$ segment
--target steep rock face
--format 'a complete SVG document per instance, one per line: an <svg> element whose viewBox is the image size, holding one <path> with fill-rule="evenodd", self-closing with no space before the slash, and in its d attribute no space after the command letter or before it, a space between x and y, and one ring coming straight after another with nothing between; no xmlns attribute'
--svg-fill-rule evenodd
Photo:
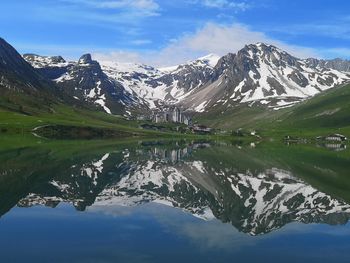
<svg viewBox="0 0 350 263"><path fill-rule="evenodd" d="M4 40L0 38L0 86L4 89L29 93L35 93L41 91L48 91L48 84L46 79L42 75L38 74L32 66L24 60L18 52L9 44Z"/></svg>
<svg viewBox="0 0 350 263"><path fill-rule="evenodd" d="M212 54L178 66L158 69L141 65L103 62L103 69L111 77L121 82L126 89L135 96L145 101L150 108L155 108L163 105L176 104L186 110L200 112L210 111L212 107L228 108L243 103L249 106L258 105L274 109L278 109L290 106L323 91L345 83L350 80L350 73L346 73L347 69L347 61L335 60L325 61L313 59L299 59L276 47L262 43L246 46L235 54L228 54L221 58Z"/></svg>
<svg viewBox="0 0 350 263"><path fill-rule="evenodd" d="M103 70L108 77L120 83L128 93L130 93L135 100L137 104L147 107L152 108L156 108L158 105L163 103L166 99L168 95L167 88L164 84L157 81L163 74L162 72L150 66L145 65L141 64L131 63L123 63L104 61L100 61Z"/></svg>
<svg viewBox="0 0 350 263"><path fill-rule="evenodd" d="M230 53L225 56L221 57L212 54L177 66L158 69L142 64L101 61L94 61L89 54L82 56L78 62L66 62L61 56L45 57L30 54L23 57L43 74L51 79L77 99L93 102L109 113L127 112L130 117L133 110L150 114L151 110L175 104L185 110L197 112L206 112L214 108L226 109L242 104L250 106L261 106L272 109L279 109L291 106L296 103L311 97L323 91L350 82L349 62L338 59L333 60L299 59L274 46L261 43L246 46L235 54Z"/></svg>
<svg viewBox="0 0 350 263"><path fill-rule="evenodd" d="M102 70L100 64L92 59L90 54L86 54L81 57L78 62L66 62L61 56L50 57L46 57L30 54L23 57L35 67L42 74L53 80L57 85L64 89L66 93L78 100L90 102L101 107L101 109L108 113L122 113L126 107L133 104L133 98L126 92L121 84L109 78Z"/></svg>
<svg viewBox="0 0 350 263"><path fill-rule="evenodd" d="M39 72L23 59L21 55L9 44L4 40L0 38L0 107L8 110L17 112L28 115L45 112L46 113L50 113L54 112L53 105L59 103L65 103L71 105L75 105L74 101L67 96L62 89L57 86L49 79L44 75Z"/></svg>
<svg viewBox="0 0 350 263"><path fill-rule="evenodd" d="M145 103L149 108L153 109L165 105L174 104L179 102L196 88L208 82L212 76L214 67L219 58L218 56L212 54L178 66L158 69L147 65L130 63L122 63L102 61L101 63L103 71L111 78L121 83L127 91L137 97L141 103Z"/></svg>
<svg viewBox="0 0 350 263"><path fill-rule="evenodd" d="M166 74L159 79L162 82L169 86L173 85L182 90L182 94L178 95L179 94L174 94L174 98L180 97L200 86L201 86L211 80L214 72L214 68L220 58L220 57L214 54L210 54L210 55L203 57L197 59L186 64L183 64L176 67L162 69Z"/></svg>
<svg viewBox="0 0 350 263"><path fill-rule="evenodd" d="M211 82L196 89L193 95L186 97L181 103L187 107L199 112L208 110L212 106L230 107L236 103L248 103L252 105L256 103L262 104L274 109L290 106L299 101L315 95L320 92L348 82L350 79L350 74L324 67L320 67L310 66L310 60L301 60L271 45L267 45L259 42L258 44L246 46L235 54L229 54L220 59L217 65L214 69L214 73Z"/></svg>

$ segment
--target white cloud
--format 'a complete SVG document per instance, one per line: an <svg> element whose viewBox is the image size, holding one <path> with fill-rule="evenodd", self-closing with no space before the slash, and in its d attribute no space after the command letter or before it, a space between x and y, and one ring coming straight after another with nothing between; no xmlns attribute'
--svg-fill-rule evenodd
<svg viewBox="0 0 350 263"><path fill-rule="evenodd" d="M152 42L151 40L147 39L138 39L136 40L132 40L130 43L134 45L142 45L151 44Z"/></svg>
<svg viewBox="0 0 350 263"><path fill-rule="evenodd" d="M239 1L220 0L190 0L189 3L194 4L200 4L206 7L213 8L217 8L221 9L228 8L233 9L236 11L244 11L250 8L252 6L247 3L242 1L238 2Z"/></svg>
<svg viewBox="0 0 350 263"><path fill-rule="evenodd" d="M313 49L290 45L278 40L269 37L262 32L255 31L244 25L238 23L228 26L220 25L212 23L208 23L205 27L201 29L191 36L186 36L178 41L177 45L183 46L193 50L212 53L216 53L220 55L223 55L230 52L236 52L245 45L259 42L263 42L275 45L280 48L292 53L294 56L304 57L317 55Z"/></svg>
<svg viewBox="0 0 350 263"><path fill-rule="evenodd" d="M60 0L63 2L80 5L85 5L83 6L90 7L100 9L110 9L117 10L126 9L131 10L140 14L144 16L152 16L159 15L158 11L160 10L160 6L153 0L126 0L110 1L88 0Z"/></svg>
<svg viewBox="0 0 350 263"><path fill-rule="evenodd" d="M232 2L225 0L206 0L202 2L204 5L209 7L224 8L233 8L238 9L243 11L249 8L249 6L247 3L243 2Z"/></svg>
<svg viewBox="0 0 350 263"><path fill-rule="evenodd" d="M140 62L156 66L165 66L174 65L188 61L209 53L214 53L222 56L228 53L234 53L241 49L247 44L262 42L274 45L290 53L295 56L303 58L308 57L320 57L320 53L315 50L310 48L292 45L283 42L269 37L262 32L255 31L244 25L240 24L235 24L228 26L212 23L208 23L203 28L192 34L185 35L176 40L172 40L168 46L158 51L146 52L142 54L138 53L134 53L133 57L139 60L135 62ZM110 54L110 58L115 58L122 59L123 53L117 53L117 56ZM126 53L127 57L130 57L130 53Z"/></svg>

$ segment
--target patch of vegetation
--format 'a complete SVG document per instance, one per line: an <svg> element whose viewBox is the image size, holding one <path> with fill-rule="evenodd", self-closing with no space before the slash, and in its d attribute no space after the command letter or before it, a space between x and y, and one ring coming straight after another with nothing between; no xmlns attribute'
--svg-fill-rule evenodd
<svg viewBox="0 0 350 263"><path fill-rule="evenodd" d="M217 107L208 113L201 114L196 117L199 122L214 127L230 130L241 128L257 130L263 137L281 140L287 135L302 138L312 139L318 136L325 136L331 133L339 133L350 137L350 85L331 89L321 93L312 98L299 103L292 107L275 111L261 106L251 107L245 104L241 104L233 106L223 111L222 107Z"/></svg>

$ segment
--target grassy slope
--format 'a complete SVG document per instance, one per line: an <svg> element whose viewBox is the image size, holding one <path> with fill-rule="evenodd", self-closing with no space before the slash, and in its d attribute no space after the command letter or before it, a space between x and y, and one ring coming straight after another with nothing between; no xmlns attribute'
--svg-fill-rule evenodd
<svg viewBox="0 0 350 263"><path fill-rule="evenodd" d="M210 112L203 115L194 116L194 119L199 123L205 124L209 126L228 130L240 128L259 129L260 133L268 137L280 138L286 135L290 135L308 137L314 137L318 135L325 135L329 133L336 132L342 133L350 137L350 85L326 91L320 94L311 99L298 104L293 107L277 111L269 110L262 107L249 107L245 105L239 105L222 112L222 107L217 107ZM129 121L117 116L113 116L97 111L75 107L66 106L62 104L46 105L48 107L43 107L31 101L25 103L21 110L18 103L13 105L14 97L9 104L4 98L0 98L0 129L13 130L17 132L27 132L38 126L53 124L76 126L85 126L112 129L139 135L152 135L157 136L158 132L142 130L138 128L140 123L136 121ZM23 114L20 110L31 113L29 115ZM26 99L21 96L21 100Z"/></svg>
<svg viewBox="0 0 350 263"><path fill-rule="evenodd" d="M213 127L219 127L223 129L235 129L245 127L254 127L258 123L271 117L271 112L261 107L248 107L244 104L245 105L235 105L234 107L230 108L223 112L222 107L217 107L213 109L209 112L202 115L196 115L195 118L200 123Z"/></svg>
<svg viewBox="0 0 350 263"><path fill-rule="evenodd" d="M72 107L61 104L57 104L52 107L54 114L41 109L33 114L29 115L21 113L17 111L11 111L0 107L0 131L6 132L8 134L21 134L30 133L32 129L40 126L51 125L63 125L67 126L90 127L115 130L130 134L130 136L152 136L156 137L160 135L168 136L173 134L165 132L162 133L150 130L144 130L139 128L141 122L135 121L129 121L120 116L112 115L97 111Z"/></svg>
<svg viewBox="0 0 350 263"><path fill-rule="evenodd" d="M313 137L317 135L324 135L333 132L343 133L350 137L350 85L347 86L336 88L322 93L306 101L299 103L295 106L277 111L271 110L261 107L249 107L246 105L240 105L233 107L222 113L222 108L216 108L212 112L198 116L198 121L211 126L219 127L225 129L231 129L244 128L261 130L264 135L281 138L287 134L290 135Z"/></svg>
<svg viewBox="0 0 350 263"><path fill-rule="evenodd" d="M322 93L309 100L303 102L289 109L284 110L278 120L273 122L272 121L268 122L264 129L274 130L280 133L289 131L295 134L303 134L312 136L317 135L325 135L332 132L338 132L350 136L350 85L333 89Z"/></svg>

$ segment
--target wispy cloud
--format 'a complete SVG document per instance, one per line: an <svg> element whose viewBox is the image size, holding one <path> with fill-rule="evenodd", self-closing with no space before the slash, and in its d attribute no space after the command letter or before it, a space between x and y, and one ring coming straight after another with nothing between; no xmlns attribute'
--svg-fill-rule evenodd
<svg viewBox="0 0 350 263"><path fill-rule="evenodd" d="M218 0L189 0L189 3L194 4L199 4L209 8L225 9L230 8L228 9L232 9L235 11L244 11L252 7L251 6L251 5L246 2L240 1L219 0Z"/></svg>
<svg viewBox="0 0 350 263"><path fill-rule="evenodd" d="M69 3L75 5L83 5L87 7L99 9L105 9L120 10L124 9L135 12L142 16L154 16L159 15L160 6L153 0L128 0L110 1L88 0L60 0L63 2Z"/></svg>
<svg viewBox="0 0 350 263"><path fill-rule="evenodd" d="M85 0L60 0L56 2L33 7L31 19L42 22L52 22L56 24L67 25L89 26L105 28L119 33L119 36L136 35L140 38L145 30L142 30L145 20L160 16L161 9L155 0L131 0L109 1Z"/></svg>
<svg viewBox="0 0 350 263"><path fill-rule="evenodd" d="M228 53L235 53L246 45L259 42L263 42L275 45L298 57L303 57L320 56L316 50L310 48L292 45L283 42L272 38L261 32L251 30L248 26L241 24L235 24L228 26L212 23L208 23L208 24L193 34L187 35L184 36L175 41L161 51L159 55L159 61L155 64L160 64L165 61L174 61L174 54L176 54L176 58L180 63L180 60L192 59L195 54L197 56L209 53L215 53L219 55L224 55Z"/></svg>
<svg viewBox="0 0 350 263"><path fill-rule="evenodd" d="M151 44L152 42L151 40L147 39L136 39L138 40L134 40L130 41L131 44L136 45L144 45Z"/></svg>

